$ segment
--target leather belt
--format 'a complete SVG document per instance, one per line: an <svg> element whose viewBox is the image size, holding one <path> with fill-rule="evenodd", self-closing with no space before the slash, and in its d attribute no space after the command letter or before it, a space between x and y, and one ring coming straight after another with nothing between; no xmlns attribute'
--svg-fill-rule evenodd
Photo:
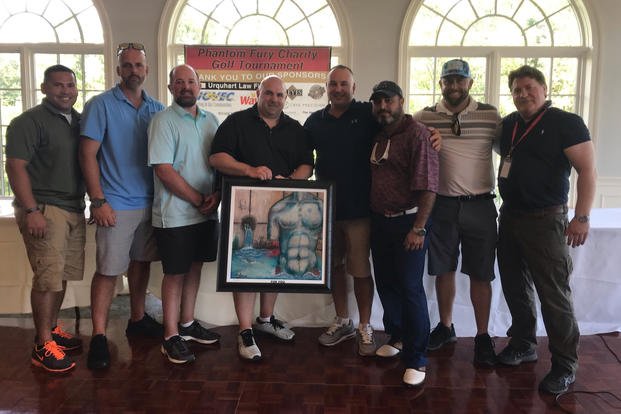
<svg viewBox="0 0 621 414"><path fill-rule="evenodd" d="M417 213L418 209L418 207L417 206L413 207L413 208L395 213L386 214L382 214L387 218L391 218L403 216Z"/></svg>
<svg viewBox="0 0 621 414"><path fill-rule="evenodd" d="M452 196L448 196L438 195L441 197L452 199L460 201L467 201L482 200L493 199L497 196L493 193L484 193L482 194L470 195Z"/></svg>
<svg viewBox="0 0 621 414"><path fill-rule="evenodd" d="M513 209L502 206L501 210L503 212L514 216L521 217L542 217L550 215L559 214L565 214L569 211L567 205L555 205L538 209L526 210Z"/></svg>

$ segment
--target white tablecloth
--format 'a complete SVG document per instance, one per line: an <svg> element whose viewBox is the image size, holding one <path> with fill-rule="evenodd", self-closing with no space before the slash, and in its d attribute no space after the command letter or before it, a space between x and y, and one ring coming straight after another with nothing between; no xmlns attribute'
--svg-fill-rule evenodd
<svg viewBox="0 0 621 414"><path fill-rule="evenodd" d="M576 316L583 334L616 331L621 331L621 230L621 209L593 209L590 234L586 245L571 250L574 266L571 283L574 294ZM299 294L280 294L277 303L275 313L295 326L324 326L330 323L334 315L331 295ZM197 306L197 318L219 325L237 324L230 293L215 293L216 265L210 264L205 266ZM463 274L457 273L457 291L454 309L454 322L458 336L474 336L476 332L474 318L469 296L469 278ZM499 276L493 283L492 311L489 327L490 335L505 336L511 320L502 292ZM433 327L439 321L434 284L435 277L425 276L425 285L428 297L430 317ZM381 303L376 293L374 299L372 323L377 329L383 329ZM350 314L357 321L357 309L350 284L349 302ZM155 265L158 275L152 278L151 288L157 292L161 273L159 265ZM539 316L538 335L545 336L545 330Z"/></svg>
<svg viewBox="0 0 621 414"><path fill-rule="evenodd" d="M574 266L571 283L574 295L576 313L582 334L616 331L621 331L621 209L593 209L591 217L591 232L586 245L571 250ZM29 296L32 276L21 238L12 217L1 217L0 222L0 314L30 312ZM331 322L334 312L331 296L312 294L281 294L277 303L275 313L295 326L324 326ZM237 324L231 293L216 293L216 264L212 263L204 266L196 313L197 318L216 325ZM80 306L90 306L90 281L94 267L94 228L90 225L87 234L87 261L84 281L70 282L63 307ZM474 318L469 296L469 282L467 276L458 274L456 299L454 309L454 321L458 336L473 336L475 332ZM498 277L493 283L492 314L489 327L491 335L504 336L510 323L510 317L503 296ZM434 286L435 278L425 276L432 327L439 321ZM160 263L153 263L150 290L159 296L162 275ZM383 329L381 303L376 293L374 300L372 323L378 329ZM350 315L357 321L357 311L350 285L349 301ZM544 324L540 323L538 335L545 335Z"/></svg>

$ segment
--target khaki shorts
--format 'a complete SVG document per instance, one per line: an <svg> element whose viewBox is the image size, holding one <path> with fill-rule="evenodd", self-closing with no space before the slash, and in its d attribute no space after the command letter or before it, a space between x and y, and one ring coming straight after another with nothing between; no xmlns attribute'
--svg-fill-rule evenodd
<svg viewBox="0 0 621 414"><path fill-rule="evenodd" d="M345 265L345 271L355 277L365 278L371 276L370 263L370 218L360 218L362 219L344 220L335 221L333 228L332 253L332 264L333 270L341 266Z"/></svg>
<svg viewBox="0 0 621 414"><path fill-rule="evenodd" d="M84 272L85 218L83 213L70 212L55 206L40 204L39 207L47 222L47 230L45 238L36 238L29 234L27 229L25 210L19 207L15 207L15 213L16 221L22 235L32 270L34 274L31 288L36 291L44 291L57 292L63 289L62 282L69 280L82 280Z"/></svg>

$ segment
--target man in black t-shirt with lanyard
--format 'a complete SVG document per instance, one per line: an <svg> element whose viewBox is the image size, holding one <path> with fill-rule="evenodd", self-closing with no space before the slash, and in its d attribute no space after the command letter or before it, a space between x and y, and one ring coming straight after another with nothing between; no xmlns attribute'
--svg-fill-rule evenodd
<svg viewBox="0 0 621 414"><path fill-rule="evenodd" d="M504 118L498 183L503 202L500 213L497 255L503 291L512 317L512 324L508 332L509 344L498 356L499 363L516 366L523 362L536 362L536 310L534 292L536 288L547 333L552 360L551 369L538 386L541 391L556 394L565 392L574 381L577 368L578 325L574 315L569 278L572 268L568 246L576 247L585 243L589 229L589 214L594 197L596 176L593 145L587 127L579 116L551 106L551 102L546 100L547 88L544 75L536 68L523 66L509 73L509 85L517 111ZM570 172L572 167L578 172L575 216L568 222L567 211Z"/></svg>

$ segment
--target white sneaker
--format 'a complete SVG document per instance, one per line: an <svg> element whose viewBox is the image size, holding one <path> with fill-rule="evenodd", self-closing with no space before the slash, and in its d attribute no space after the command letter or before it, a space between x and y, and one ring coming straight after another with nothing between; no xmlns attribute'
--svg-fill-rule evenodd
<svg viewBox="0 0 621 414"><path fill-rule="evenodd" d="M419 386L424 382L426 374L425 371L425 367L418 368L420 369L408 368L406 369L403 377L403 381L405 385L414 387Z"/></svg>
<svg viewBox="0 0 621 414"><path fill-rule="evenodd" d="M375 354L376 350L376 344L374 338L374 332L372 327L369 323L365 325L360 327L357 332L358 340L358 351L359 355L364 356L370 356Z"/></svg>
<svg viewBox="0 0 621 414"><path fill-rule="evenodd" d="M383 345L377 349L376 354L377 356L387 358L391 358L399 355L402 350L403 345L401 341L398 341L393 344L388 343Z"/></svg>
<svg viewBox="0 0 621 414"><path fill-rule="evenodd" d="M245 329L239 333L238 338L238 351L241 358L256 361L260 360L262 356L260 351L254 340L253 333L251 329Z"/></svg>
<svg viewBox="0 0 621 414"><path fill-rule="evenodd" d="M256 325L253 326L253 329L258 332L271 335L277 338L286 341L292 341L295 335L293 331L286 327L284 322L277 319L272 315L269 322L263 322L260 318L256 317Z"/></svg>

